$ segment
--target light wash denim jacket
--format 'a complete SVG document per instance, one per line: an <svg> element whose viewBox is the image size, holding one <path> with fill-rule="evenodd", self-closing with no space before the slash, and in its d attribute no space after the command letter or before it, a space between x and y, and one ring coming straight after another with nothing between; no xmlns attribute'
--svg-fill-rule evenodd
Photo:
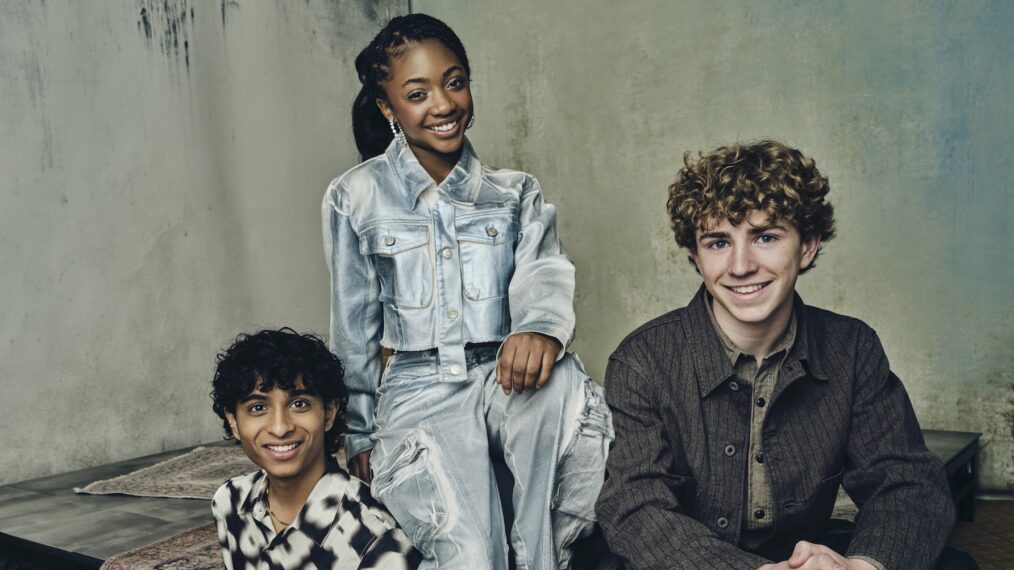
<svg viewBox="0 0 1014 570"><path fill-rule="evenodd" d="M466 381L465 344L499 341L516 332L539 332L557 339L565 349L572 339L574 328L574 268L556 233L555 208L544 201L537 181L526 173L483 166L466 139L460 160L437 189L438 198L431 209L418 196L434 183L405 144L395 140L384 153L349 170L329 185L322 204L324 248L331 277L331 346L343 361L348 398L346 452L350 458L374 446L368 438L374 429L375 394L380 381L381 345L400 352L437 349L441 381Z"/></svg>

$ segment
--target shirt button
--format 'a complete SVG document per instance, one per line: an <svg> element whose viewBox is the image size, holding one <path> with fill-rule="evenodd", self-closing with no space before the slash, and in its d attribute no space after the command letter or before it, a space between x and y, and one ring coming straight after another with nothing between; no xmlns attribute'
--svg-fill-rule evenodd
<svg viewBox="0 0 1014 570"><path fill-rule="evenodd" d="M486 232L490 237L494 237L498 235L498 231L496 227L491 225L490 226L486 228Z"/></svg>
<svg viewBox="0 0 1014 570"><path fill-rule="evenodd" d="M447 317L452 320L458 317L458 311L455 309L451 309L447 311Z"/></svg>
<svg viewBox="0 0 1014 570"><path fill-rule="evenodd" d="M725 446L724 451L725 455L730 457L734 455L736 450L734 446L731 444L729 444Z"/></svg>
<svg viewBox="0 0 1014 570"><path fill-rule="evenodd" d="M445 248L441 251L441 255L446 259L450 259L452 256L452 252L450 248Z"/></svg>
<svg viewBox="0 0 1014 570"><path fill-rule="evenodd" d="M761 465L764 461L764 455L761 451L755 455L755 459L757 463L761 463Z"/></svg>
<svg viewBox="0 0 1014 570"><path fill-rule="evenodd" d="M734 381L729 381L729 386L730 390L734 391L738 391L739 390L739 386L738 382Z"/></svg>
<svg viewBox="0 0 1014 570"><path fill-rule="evenodd" d="M758 398L757 397L756 404L757 406L763 408L766 404L766 400L762 397Z"/></svg>
<svg viewBox="0 0 1014 570"><path fill-rule="evenodd" d="M453 365L450 367L450 371L453 376L458 376L461 372L461 367L458 365Z"/></svg>
<svg viewBox="0 0 1014 570"><path fill-rule="evenodd" d="M762 509L758 509L753 512L755 519L760 520L764 519L766 512Z"/></svg>
<svg viewBox="0 0 1014 570"><path fill-rule="evenodd" d="M391 246L395 244L396 240L395 236L391 235L387 235L384 239L384 244L387 246Z"/></svg>
<svg viewBox="0 0 1014 570"><path fill-rule="evenodd" d="M720 529L724 529L728 527L729 526L729 522L727 518L725 517L719 517L716 522L716 524Z"/></svg>

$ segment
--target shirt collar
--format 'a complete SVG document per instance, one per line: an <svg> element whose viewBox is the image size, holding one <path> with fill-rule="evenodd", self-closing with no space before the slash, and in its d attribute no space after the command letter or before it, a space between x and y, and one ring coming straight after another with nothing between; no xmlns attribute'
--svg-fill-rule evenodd
<svg viewBox="0 0 1014 570"><path fill-rule="evenodd" d="M273 545L283 536L292 531L298 531L309 537L316 545L321 546L332 526L338 520L337 511L345 506L343 500L350 480L348 474L340 467L336 459L330 455L326 455L325 473L313 488L304 505L291 524L271 541L269 546ZM248 495L242 504L241 512L250 514L273 530L268 512L267 485L268 480L265 472L261 470L257 475Z"/></svg>
<svg viewBox="0 0 1014 570"><path fill-rule="evenodd" d="M753 359L753 355L747 354L732 341L718 323L714 313L713 297L705 289L707 312L709 319L721 342L726 354L734 366L740 358L745 357ZM796 312L794 309L791 314L789 324L770 351L763 359L766 360L777 354L784 352L786 357L793 346L797 333L797 323Z"/></svg>
<svg viewBox="0 0 1014 570"><path fill-rule="evenodd" d="M734 374L734 365L720 336L712 314L707 291L702 284L695 296L687 307L684 332L690 343L692 355L698 375L698 380L701 397L706 397L726 380ZM793 303L794 320L796 324L795 341L783 362L791 367L791 362L798 361L811 376L823 380L828 379L823 371L824 367L820 361L821 356L819 351L810 349L818 347L816 334L807 318L807 307L796 293Z"/></svg>
<svg viewBox="0 0 1014 570"><path fill-rule="evenodd" d="M422 191L435 182L420 164L409 146L395 137L384 152L395 173L410 209L414 209ZM467 204L474 204L480 187L481 175L481 164L469 141L465 138L462 144L461 156L448 176L438 186L438 190L447 194L452 201Z"/></svg>

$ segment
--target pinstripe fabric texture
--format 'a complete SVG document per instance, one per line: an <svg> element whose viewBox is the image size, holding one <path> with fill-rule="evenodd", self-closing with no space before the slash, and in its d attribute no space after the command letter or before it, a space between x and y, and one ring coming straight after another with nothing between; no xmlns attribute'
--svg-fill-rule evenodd
<svg viewBox="0 0 1014 570"><path fill-rule="evenodd" d="M889 569L932 568L953 526L954 510L940 461L926 449L911 403L899 379L892 373L876 333L861 321L807 306L796 296L797 340L780 368L763 429L765 464L773 491L776 524L766 539L746 546L741 539L752 396L749 387L729 388L735 372L709 319L704 287L688 305L641 326L624 340L610 358L606 376L606 396L613 413L616 439L608 460L606 480L597 505L598 516L612 550L626 559L629 569L755 568L771 560L786 560L796 541L817 537L829 519L840 483L860 508L848 555L871 557Z"/></svg>

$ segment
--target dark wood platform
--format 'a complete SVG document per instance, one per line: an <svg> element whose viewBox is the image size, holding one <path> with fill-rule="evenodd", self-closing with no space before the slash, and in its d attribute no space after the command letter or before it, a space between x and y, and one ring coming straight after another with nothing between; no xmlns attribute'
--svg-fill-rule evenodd
<svg viewBox="0 0 1014 570"><path fill-rule="evenodd" d="M188 499L149 498L118 495L94 495L74 494L73 487L82 487L94 481L116 477L185 453L193 448L185 448L87 469L21 482L0 487L0 551L31 551L33 558L43 557L59 564L60 568L97 568L110 557L175 535L213 521L209 501ZM221 442L206 445L230 445Z"/></svg>
<svg viewBox="0 0 1014 570"><path fill-rule="evenodd" d="M978 457L980 432L963 432L936 430L922 430L927 447L943 460L954 502L957 508L959 521L974 521L975 493L978 481Z"/></svg>

